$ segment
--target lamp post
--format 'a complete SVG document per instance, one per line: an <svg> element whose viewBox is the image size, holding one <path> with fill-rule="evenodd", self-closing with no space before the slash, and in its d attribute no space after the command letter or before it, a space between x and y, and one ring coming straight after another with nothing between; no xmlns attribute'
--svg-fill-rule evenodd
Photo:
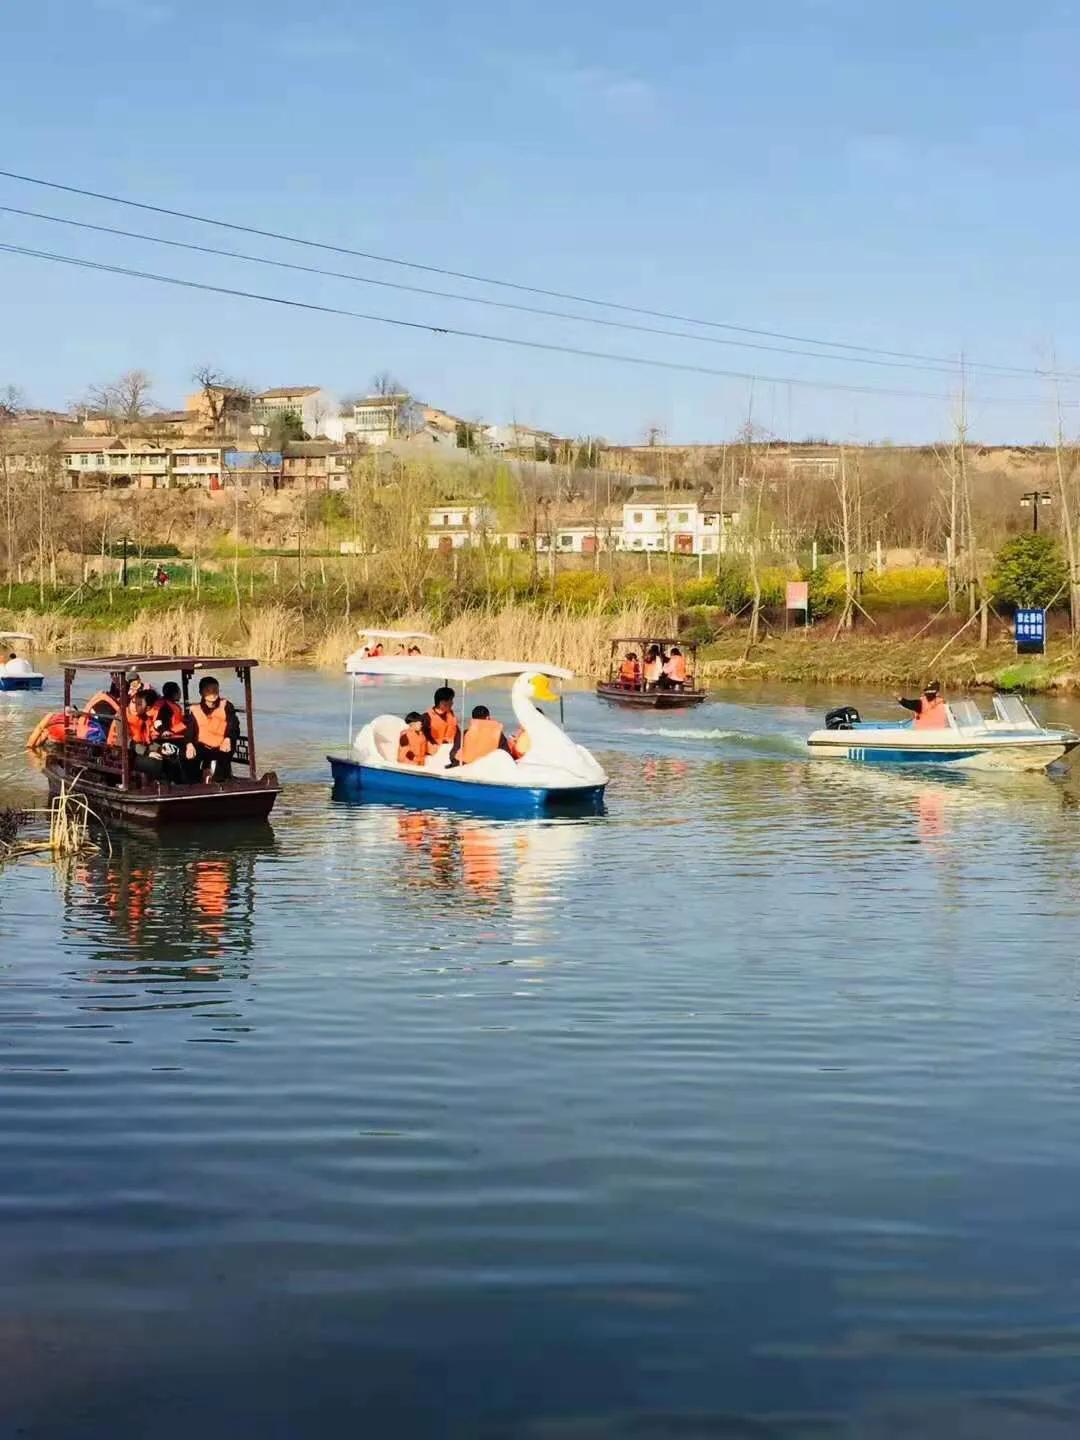
<svg viewBox="0 0 1080 1440"><path fill-rule="evenodd" d="M122 539L122 560L121 583L125 589L128 585L128 549L129 537L125 534Z"/></svg>
<svg viewBox="0 0 1080 1440"><path fill-rule="evenodd" d="M1051 493L1047 491L1032 490L1034 491L1025 492L1021 498L1021 506L1032 508L1032 533L1038 533L1039 527L1039 509L1041 505L1047 505L1052 503L1053 498Z"/></svg>

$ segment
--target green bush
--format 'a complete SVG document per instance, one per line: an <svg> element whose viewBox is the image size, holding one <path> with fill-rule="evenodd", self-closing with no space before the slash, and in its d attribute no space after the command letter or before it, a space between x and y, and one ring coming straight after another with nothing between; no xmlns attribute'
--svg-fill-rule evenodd
<svg viewBox="0 0 1080 1440"><path fill-rule="evenodd" d="M990 592L993 599L1007 606L1048 606L1063 595L1067 586L1068 572L1064 557L1056 540L1048 535L1031 533L1016 536L1005 543L997 553L989 581Z"/></svg>

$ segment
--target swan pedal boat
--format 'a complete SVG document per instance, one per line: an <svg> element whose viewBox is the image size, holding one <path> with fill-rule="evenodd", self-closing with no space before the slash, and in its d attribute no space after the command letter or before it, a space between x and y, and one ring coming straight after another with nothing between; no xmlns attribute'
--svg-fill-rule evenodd
<svg viewBox="0 0 1080 1440"><path fill-rule="evenodd" d="M16 656L0 665L0 692L42 690L44 682L44 675L34 669L30 660L21 656ZM24 642L32 651L34 636L17 632L0 632L0 645L6 646L14 642Z"/></svg>
<svg viewBox="0 0 1080 1440"><path fill-rule="evenodd" d="M346 659L346 669L355 682L356 676L382 676L401 680L465 686L500 677L515 677L510 697L513 714L532 742L527 753L518 761L501 749L469 764L449 767L450 745L445 745L421 767L397 762L398 741L406 723L401 715L381 714L367 723L356 733L349 755L328 755L337 794L350 799L378 799L458 807L490 813L522 816L600 809L608 776L586 748L577 744L532 702L533 685L545 679L572 679L572 672L559 667L532 663L409 656L371 658L358 653ZM464 700L458 722L464 727Z"/></svg>
<svg viewBox="0 0 1080 1440"><path fill-rule="evenodd" d="M980 771L1039 771L1062 759L1080 743L1080 735L1070 730L1049 729L1041 726L1023 700L1016 696L993 696L994 716L986 718L973 701L965 699L945 703L946 726L920 729L912 722L862 722L856 710L848 712L853 718L837 727L818 730L807 738L810 755L849 759L866 763L933 765Z"/></svg>

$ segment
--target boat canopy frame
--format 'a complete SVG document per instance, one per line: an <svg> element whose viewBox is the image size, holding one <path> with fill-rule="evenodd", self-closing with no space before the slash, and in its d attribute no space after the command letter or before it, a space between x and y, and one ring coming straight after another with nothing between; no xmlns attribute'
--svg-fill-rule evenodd
<svg viewBox="0 0 1080 1440"><path fill-rule="evenodd" d="M251 781L257 779L251 672L259 663L257 659L246 657L171 656L125 654L68 661L64 668L64 711L70 713L72 686L77 672L86 672L107 675L121 700L118 706L121 790L131 790L132 768L126 698L127 676L134 671L141 678L143 674L179 673L181 679L182 701L186 717L190 709L190 680L196 671L233 670L243 686L246 733L239 736L232 758L234 763L247 767Z"/></svg>

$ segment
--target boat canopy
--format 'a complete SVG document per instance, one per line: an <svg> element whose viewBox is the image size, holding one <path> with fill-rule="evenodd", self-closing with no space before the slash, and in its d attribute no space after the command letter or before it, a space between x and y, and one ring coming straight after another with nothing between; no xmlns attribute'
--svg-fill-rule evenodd
<svg viewBox="0 0 1080 1440"><path fill-rule="evenodd" d="M400 640L425 640L434 641L436 637L426 632L403 630L361 628L358 633L361 638Z"/></svg>
<svg viewBox="0 0 1080 1440"><path fill-rule="evenodd" d="M4 640L34 642L34 636L26 633L18 632L8 632L0 631L0 641Z"/></svg>
<svg viewBox="0 0 1080 1440"><path fill-rule="evenodd" d="M482 661L460 658L445 658L418 656L369 657L356 652L345 660L346 673L355 674L393 676L418 680L443 680L469 684L492 678L525 674L541 674L551 678L568 680L573 678L573 672L564 668L539 662L507 661L500 660Z"/></svg>
<svg viewBox="0 0 1080 1440"><path fill-rule="evenodd" d="M109 657L96 657L66 661L65 669L97 671L109 673L132 670L149 673L172 671L191 671L216 668L250 669L256 667L259 662L252 658L188 656L130 655L121 654Z"/></svg>

